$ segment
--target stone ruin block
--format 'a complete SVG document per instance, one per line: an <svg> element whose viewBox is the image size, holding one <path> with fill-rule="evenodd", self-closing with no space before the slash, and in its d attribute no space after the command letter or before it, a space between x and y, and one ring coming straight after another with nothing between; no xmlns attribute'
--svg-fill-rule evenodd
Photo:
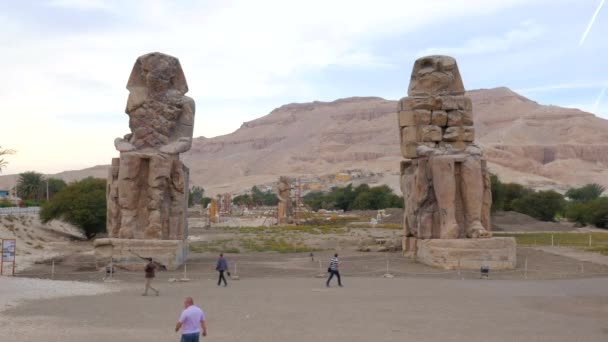
<svg viewBox="0 0 608 342"><path fill-rule="evenodd" d="M420 109L427 110L442 110L442 99L439 97L404 97L399 102L399 111L403 110L407 111L420 110Z"/></svg>
<svg viewBox="0 0 608 342"><path fill-rule="evenodd" d="M424 126L419 126L419 133L420 141L425 142L438 142L442 140L442 131L441 127L432 125L428 125Z"/></svg>
<svg viewBox="0 0 608 342"><path fill-rule="evenodd" d="M448 123L448 115L446 111L440 110L433 110L431 116L431 124L436 126L445 127Z"/></svg>
<svg viewBox="0 0 608 342"><path fill-rule="evenodd" d="M451 127L448 127L445 131L445 132L443 136L443 141L450 142L463 141L463 130L461 126L455 126Z"/></svg>
<svg viewBox="0 0 608 342"><path fill-rule="evenodd" d="M475 139L475 128L472 126L464 126L463 129L462 136L462 140L466 142L473 142Z"/></svg>
<svg viewBox="0 0 608 342"><path fill-rule="evenodd" d="M448 114L448 121L447 125L448 127L457 126L462 126L462 112L458 110L451 110L447 112Z"/></svg>

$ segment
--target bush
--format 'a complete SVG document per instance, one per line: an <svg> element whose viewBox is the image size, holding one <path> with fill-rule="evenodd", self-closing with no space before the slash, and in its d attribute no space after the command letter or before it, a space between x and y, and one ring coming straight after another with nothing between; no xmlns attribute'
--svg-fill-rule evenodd
<svg viewBox="0 0 608 342"><path fill-rule="evenodd" d="M512 206L515 211L528 215L543 221L553 221L558 213L563 212L565 207L565 201L562 195L552 190L546 191L532 192L518 199L512 201Z"/></svg>
<svg viewBox="0 0 608 342"><path fill-rule="evenodd" d="M45 223L54 219L61 219L81 229L87 238L91 240L97 233L106 232L106 181L102 179L87 178L80 181L72 183L58 193L48 202L43 205L40 214L40 218Z"/></svg>
<svg viewBox="0 0 608 342"><path fill-rule="evenodd" d="M386 185L371 187L366 184L361 184L355 188L350 184L345 187L333 187L328 193L318 192L313 192L309 193L303 197L304 203L309 206L312 210L326 209L331 210L342 210L346 211L353 210L375 210L389 208L404 208L403 198L397 195Z"/></svg>
<svg viewBox="0 0 608 342"><path fill-rule="evenodd" d="M601 197L596 199L591 200L586 203L576 202L570 204L566 212L566 216L570 221L588 225L586 224L593 225L599 228L608 228L608 197Z"/></svg>
<svg viewBox="0 0 608 342"><path fill-rule="evenodd" d="M588 223L594 225L599 228L608 228L608 197L600 197L585 204L586 208L584 215L584 220Z"/></svg>
<svg viewBox="0 0 608 342"><path fill-rule="evenodd" d="M501 211L514 211L513 202L534 192L532 189L523 186L523 185L515 183L502 183L498 177L492 174L491 179L492 205L491 210L492 212Z"/></svg>
<svg viewBox="0 0 608 342"><path fill-rule="evenodd" d="M0 201L0 208L13 207L17 206L13 203L5 199L1 200Z"/></svg>
<svg viewBox="0 0 608 342"><path fill-rule="evenodd" d="M585 204L576 202L574 203L569 204L566 210L566 217L569 221L574 222L585 225L587 223L585 219L585 214L587 209Z"/></svg>
<svg viewBox="0 0 608 342"><path fill-rule="evenodd" d="M201 203L202 199L204 196L204 189L200 187L196 186L194 186L189 190L188 203L188 207L191 207L196 204Z"/></svg>
<svg viewBox="0 0 608 342"><path fill-rule="evenodd" d="M595 183L591 183L579 188L572 188L567 191L565 195L571 200L577 202L586 203L592 200L599 198L606 189L602 186Z"/></svg>
<svg viewBox="0 0 608 342"><path fill-rule="evenodd" d="M209 197L203 197L200 202L203 207L203 208L207 208L207 207L211 201L213 199Z"/></svg>

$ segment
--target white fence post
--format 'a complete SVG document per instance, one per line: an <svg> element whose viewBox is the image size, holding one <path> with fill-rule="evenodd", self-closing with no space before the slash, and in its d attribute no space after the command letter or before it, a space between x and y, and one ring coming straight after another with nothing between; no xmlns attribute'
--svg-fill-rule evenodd
<svg viewBox="0 0 608 342"><path fill-rule="evenodd" d="M527 279L528 277L528 257L526 256L524 264L524 279Z"/></svg>
<svg viewBox="0 0 608 342"><path fill-rule="evenodd" d="M593 246L592 245L592 235L593 234L589 233L588 244L589 247Z"/></svg>
<svg viewBox="0 0 608 342"><path fill-rule="evenodd" d="M55 269L55 262L53 258L52 262L51 273L51 279L54 279Z"/></svg>

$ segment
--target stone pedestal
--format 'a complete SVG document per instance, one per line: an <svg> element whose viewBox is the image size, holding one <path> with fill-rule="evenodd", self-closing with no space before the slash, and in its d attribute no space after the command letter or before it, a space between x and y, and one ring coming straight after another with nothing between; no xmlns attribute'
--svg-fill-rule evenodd
<svg viewBox="0 0 608 342"><path fill-rule="evenodd" d="M167 270L176 270L185 260L188 253L188 242L184 240L152 240L103 238L94 240L94 248L96 261L98 265L107 265L111 258L116 266L129 270L143 270L146 263L142 258L150 257L158 263L166 267Z"/></svg>
<svg viewBox="0 0 608 342"><path fill-rule="evenodd" d="M489 266L491 270L499 270L514 269L516 266L516 243L514 238L510 237L497 237L481 239L417 239L410 237L404 239L404 255L413 257L419 262L431 266L446 269L466 269L479 270L481 266Z"/></svg>

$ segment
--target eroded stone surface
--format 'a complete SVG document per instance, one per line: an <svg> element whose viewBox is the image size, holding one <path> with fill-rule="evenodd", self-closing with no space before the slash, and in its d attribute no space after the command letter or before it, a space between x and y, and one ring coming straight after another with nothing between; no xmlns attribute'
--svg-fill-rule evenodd
<svg viewBox="0 0 608 342"><path fill-rule="evenodd" d="M129 117L130 133L115 140L115 146L120 152L120 158L114 158L108 179L108 189L107 196L108 210L107 219L109 236L113 238L153 240L181 240L187 238L187 220L186 216L189 169L180 161L179 154L191 148L195 107L192 99L184 95L188 90L184 74L178 59L171 56L155 52L138 57L126 86L130 93L125 110Z"/></svg>
<svg viewBox="0 0 608 342"><path fill-rule="evenodd" d="M291 199L290 193L291 189L291 182L289 178L284 176L281 176L278 183L276 187L276 193L279 200L277 211L278 224L288 224L293 223L293 205Z"/></svg>
<svg viewBox="0 0 608 342"><path fill-rule="evenodd" d="M401 132L401 148L403 157L408 159L401 164L401 183L405 204L405 213L404 224L406 240L404 246L414 246L410 239L441 239L486 238L491 237L489 213L491 202L489 175L481 148L474 144L475 135L472 102L464 93L464 86L455 60L447 56L429 56L418 59L414 65L407 97L399 101L399 125Z"/></svg>

